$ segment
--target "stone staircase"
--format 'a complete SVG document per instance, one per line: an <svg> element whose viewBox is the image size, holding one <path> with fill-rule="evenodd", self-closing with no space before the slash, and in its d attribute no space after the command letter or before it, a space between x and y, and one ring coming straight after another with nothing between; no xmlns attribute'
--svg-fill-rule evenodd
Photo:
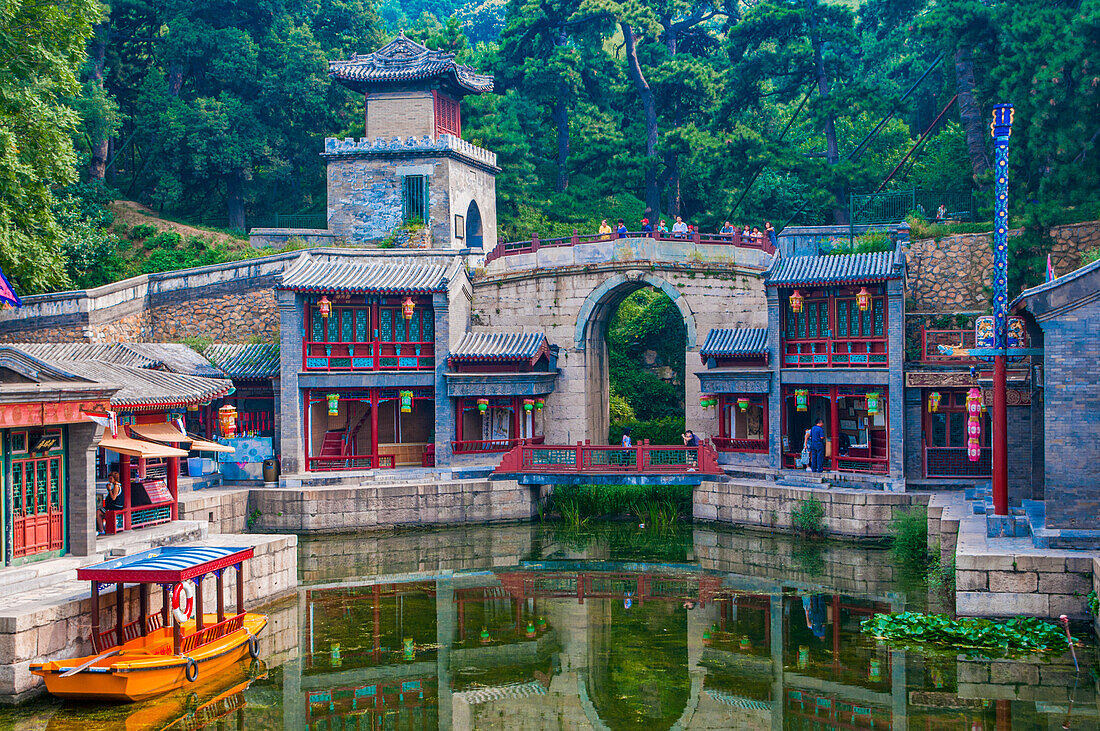
<svg viewBox="0 0 1100 731"><path fill-rule="evenodd" d="M987 538L1003 537L1027 537L1031 535L1031 529L1024 508L1010 506L1008 515L1000 516L994 514L991 483L985 482L977 486L966 488L965 493L966 500L970 502L974 515L986 515Z"/></svg>

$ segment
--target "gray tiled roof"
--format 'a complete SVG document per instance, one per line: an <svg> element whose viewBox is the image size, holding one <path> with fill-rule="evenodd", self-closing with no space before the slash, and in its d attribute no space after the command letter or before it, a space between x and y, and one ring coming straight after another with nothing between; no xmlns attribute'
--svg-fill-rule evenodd
<svg viewBox="0 0 1100 731"><path fill-rule="evenodd" d="M466 333L452 350L450 356L450 361L463 361L478 360L482 361L517 360L530 361L536 359L539 355L548 350L548 341L542 332L494 332L492 333Z"/></svg>
<svg viewBox="0 0 1100 731"><path fill-rule="evenodd" d="M188 375L215 378L224 378L224 373L214 366L201 354L183 343L126 343L124 347L157 362L166 369L173 372Z"/></svg>
<svg viewBox="0 0 1100 731"><path fill-rule="evenodd" d="M765 286L789 286L870 282L901 278L901 261L895 258L895 251L870 253L779 257L765 275Z"/></svg>
<svg viewBox="0 0 1100 731"><path fill-rule="evenodd" d="M74 361L49 361L49 363L70 373L104 384L116 385L121 387L111 400L112 405L134 408L153 408L196 404L226 395L231 386L229 380L200 377L144 368L137 368L91 359Z"/></svg>
<svg viewBox="0 0 1100 731"><path fill-rule="evenodd" d="M709 358L734 357L767 355L768 351L767 340L768 329L764 328L723 328L710 330L700 350L700 356L704 361Z"/></svg>
<svg viewBox="0 0 1100 731"><path fill-rule="evenodd" d="M280 368L280 346L276 344L213 344L204 350L204 355L219 369L232 379L247 380L258 380L278 377Z"/></svg>
<svg viewBox="0 0 1100 731"><path fill-rule="evenodd" d="M79 343L16 343L11 346L40 360L50 363L57 361L80 361L92 359L137 368L155 368L162 364L158 361L138 352L121 343L105 344Z"/></svg>
<svg viewBox="0 0 1100 731"><path fill-rule="evenodd" d="M446 78L462 89L474 93L491 92L494 87L493 76L479 73L470 67L456 63L454 54L429 49L407 38L402 34L379 50L368 54L354 54L351 59L329 61L329 76L343 84L358 91L363 91L372 86L439 78Z"/></svg>
<svg viewBox="0 0 1100 731"><path fill-rule="evenodd" d="M346 259L335 261L326 261L303 255L295 265L281 275L280 288L300 291L323 292L372 292L394 294L428 293L445 291L447 283L445 266L418 262L402 263L353 263Z"/></svg>

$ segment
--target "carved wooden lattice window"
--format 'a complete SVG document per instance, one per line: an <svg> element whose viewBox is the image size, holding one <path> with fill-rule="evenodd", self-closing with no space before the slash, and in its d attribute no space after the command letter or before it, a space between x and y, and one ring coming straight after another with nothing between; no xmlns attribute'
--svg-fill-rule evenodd
<svg viewBox="0 0 1100 731"><path fill-rule="evenodd" d="M460 138L461 134L460 106L457 100L438 92L434 94L435 102L436 135L450 134Z"/></svg>

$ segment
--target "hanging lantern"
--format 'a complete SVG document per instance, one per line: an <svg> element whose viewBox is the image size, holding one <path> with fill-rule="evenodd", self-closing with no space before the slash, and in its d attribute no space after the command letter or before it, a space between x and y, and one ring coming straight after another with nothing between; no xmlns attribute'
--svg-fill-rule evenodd
<svg viewBox="0 0 1100 731"><path fill-rule="evenodd" d="M803 310L803 297L799 290L796 289L789 297L790 310L795 313L801 313Z"/></svg>
<svg viewBox="0 0 1100 731"><path fill-rule="evenodd" d="M929 396L929 400L928 404L930 413L936 413L941 402L942 396L938 391L932 391Z"/></svg>
<svg viewBox="0 0 1100 731"><path fill-rule="evenodd" d="M413 638L403 638L403 658L410 661L415 659L415 646Z"/></svg>
<svg viewBox="0 0 1100 731"><path fill-rule="evenodd" d="M741 412L745 412L748 410L750 403L750 399L746 396L738 397L737 402L738 407Z"/></svg>
<svg viewBox="0 0 1100 731"><path fill-rule="evenodd" d="M403 318L407 321L412 319L415 308L415 303L410 296L407 296L403 301L401 306Z"/></svg>
<svg viewBox="0 0 1100 731"><path fill-rule="evenodd" d="M340 397L338 393L330 393L326 395L327 405L327 412L328 416L337 416L339 412L339 401Z"/></svg>
<svg viewBox="0 0 1100 731"><path fill-rule="evenodd" d="M186 407L188 412L194 412L198 411L198 407L199 408L197 404L190 404Z"/></svg>
<svg viewBox="0 0 1100 731"><path fill-rule="evenodd" d="M876 415L879 413L880 401L880 394L877 392L872 392L867 394L866 398L867 402L867 413L870 415Z"/></svg>
<svg viewBox="0 0 1100 731"><path fill-rule="evenodd" d="M533 399L525 398L523 401L523 407L524 411L530 413L534 408L535 403Z"/></svg>
<svg viewBox="0 0 1100 731"><path fill-rule="evenodd" d="M709 395L701 395L699 401L701 407L705 409L709 407Z"/></svg>
<svg viewBox="0 0 1100 731"><path fill-rule="evenodd" d="M477 408L479 412L483 414L487 412L489 406L489 402L487 398L477 398Z"/></svg>
<svg viewBox="0 0 1100 731"><path fill-rule="evenodd" d="M218 411L218 421L222 437L225 438L234 438L236 434L236 428L237 412L235 407L231 405L224 405Z"/></svg>
<svg viewBox="0 0 1100 731"><path fill-rule="evenodd" d="M413 391L401 391L399 395L400 401L400 409L402 413L412 413L413 397Z"/></svg>
<svg viewBox="0 0 1100 731"><path fill-rule="evenodd" d="M531 638L535 637L537 633L533 620L528 620L525 633L526 637Z"/></svg>
<svg viewBox="0 0 1100 731"><path fill-rule="evenodd" d="M539 397L535 401L535 408L541 411L544 407L545 403L544 398Z"/></svg>
<svg viewBox="0 0 1100 731"><path fill-rule="evenodd" d="M870 309L871 299L871 295L865 287L861 287L856 296L859 309L861 312L865 312Z"/></svg>
<svg viewBox="0 0 1100 731"><path fill-rule="evenodd" d="M808 409L808 396L809 394L808 389L796 389L795 391L796 411L801 412L806 412Z"/></svg>
<svg viewBox="0 0 1100 731"><path fill-rule="evenodd" d="M541 616L538 618L537 623L539 630L545 630L547 626L546 618Z"/></svg>
<svg viewBox="0 0 1100 731"><path fill-rule="evenodd" d="M331 314L332 303L324 294L318 302L318 307L319 313L322 318L328 318Z"/></svg>
<svg viewBox="0 0 1100 731"><path fill-rule="evenodd" d="M490 632L484 626L480 633L480 640L481 644L489 644L491 640Z"/></svg>
<svg viewBox="0 0 1100 731"><path fill-rule="evenodd" d="M982 453L980 437L981 433L980 415L982 410L982 399L980 389L976 388L970 388L967 395L966 404L968 414L967 433L967 452L970 462L980 461Z"/></svg>
<svg viewBox="0 0 1100 731"><path fill-rule="evenodd" d="M872 658L869 662L869 667L868 678L873 682L877 682L881 680L881 665L877 658Z"/></svg>
<svg viewBox="0 0 1100 731"><path fill-rule="evenodd" d="M745 650L752 648L752 644L750 638L746 636L742 636L740 639L739 644L740 649Z"/></svg>

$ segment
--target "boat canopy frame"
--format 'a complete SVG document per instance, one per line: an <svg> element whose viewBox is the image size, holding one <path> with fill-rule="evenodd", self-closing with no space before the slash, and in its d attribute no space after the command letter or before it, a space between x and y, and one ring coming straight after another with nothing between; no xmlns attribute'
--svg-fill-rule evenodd
<svg viewBox="0 0 1100 731"><path fill-rule="evenodd" d="M197 546L167 546L77 569L77 579L91 581L92 621L92 644L97 653L171 625L173 639L173 654L178 655L214 641L242 628L245 612L243 562L254 556L254 547ZM188 580L195 580L195 632L183 636L181 626L170 613L170 595L176 585ZM203 606L203 581L211 573L216 577L217 624L204 627ZM100 631L100 590L113 583L115 587L115 627ZM236 614L227 619L225 615L225 600L222 573L232 566L236 572ZM138 588L139 618L126 623L124 584L136 584ZM160 585L162 592L162 605L160 614L149 615L149 589L150 585Z"/></svg>

